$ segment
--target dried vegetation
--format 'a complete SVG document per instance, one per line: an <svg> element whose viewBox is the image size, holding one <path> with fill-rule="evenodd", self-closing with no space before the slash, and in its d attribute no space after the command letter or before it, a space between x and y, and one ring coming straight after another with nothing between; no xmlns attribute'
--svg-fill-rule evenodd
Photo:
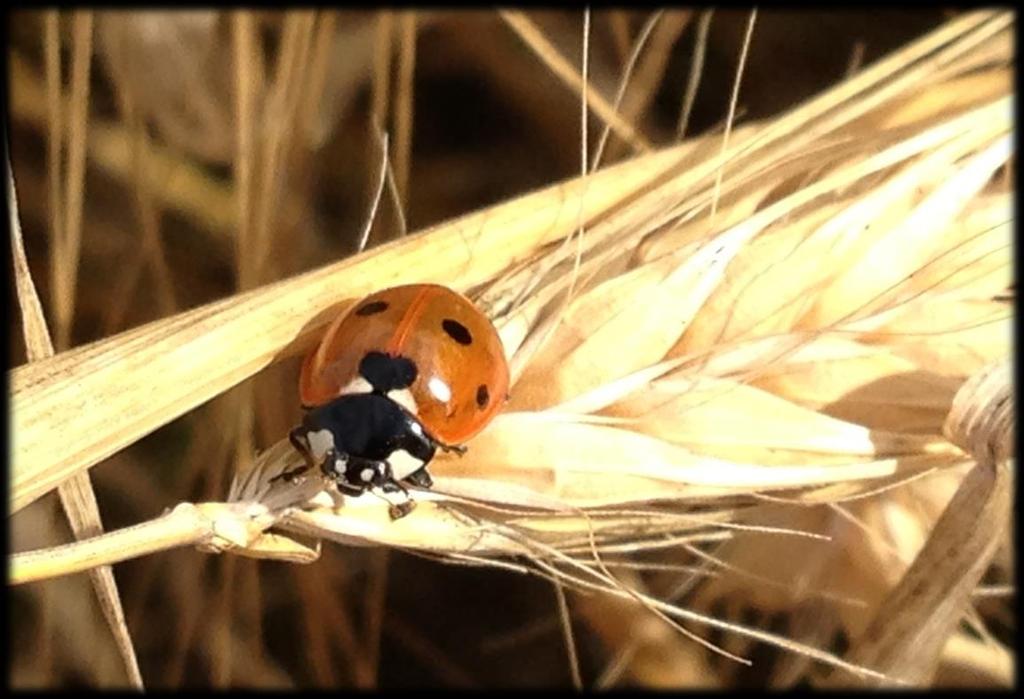
<svg viewBox="0 0 1024 699"><path fill-rule="evenodd" d="M744 94L765 92L756 43L773 14L596 11L585 20L566 13L294 12L26 12L13 15L11 60L12 155L24 234L12 218L17 304L12 385L11 578L15 596L13 679L20 686L89 684L331 686L582 684L597 687L936 685L1003 687L1013 683L1012 413L1013 15L993 10L959 14L785 110L746 116ZM408 281L440 281L473 295L499 328L514 374L510 403L463 456L435 460L435 490L416 493L416 511L393 523L379 497L331 499L318 482L269 482L298 458L281 438L296 418L295 360L333 315L367 291ZM506 151L473 138L490 130L462 125L469 147L440 140L450 90L476 90L453 61L502 96L505 138L531 143ZM481 584L527 600L506 610L522 633L503 638L472 607ZM717 86L701 71L720 20L731 72ZM92 616L78 572L88 570L110 629ZM653 118L671 80L677 105L669 126ZM403 613L418 604L440 609L419 632ZM693 109L707 89L719 95L717 118ZM77 544L61 532L51 492L58 492ZM512 675L500 655L529 668L538 656L558 661ZM466 566L444 572L419 557Z"/></svg>

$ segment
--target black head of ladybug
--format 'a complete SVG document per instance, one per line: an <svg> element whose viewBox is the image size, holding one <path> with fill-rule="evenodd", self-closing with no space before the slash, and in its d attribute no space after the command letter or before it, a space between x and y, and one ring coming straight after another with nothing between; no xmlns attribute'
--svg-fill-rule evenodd
<svg viewBox="0 0 1024 699"><path fill-rule="evenodd" d="M375 393L385 395L391 391L408 388L416 379L418 372L416 365L410 359L400 356L393 356L377 351L371 351L364 356L359 365L359 374L370 383Z"/></svg>

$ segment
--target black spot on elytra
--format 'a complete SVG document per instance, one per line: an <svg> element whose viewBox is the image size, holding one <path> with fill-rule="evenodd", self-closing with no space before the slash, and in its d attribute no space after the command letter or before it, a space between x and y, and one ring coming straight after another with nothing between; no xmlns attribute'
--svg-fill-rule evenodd
<svg viewBox="0 0 1024 699"><path fill-rule="evenodd" d="M364 304L355 311L355 314L359 316L367 316L383 312L388 308L389 304L385 301L377 300L379 301L372 301Z"/></svg>
<svg viewBox="0 0 1024 699"><path fill-rule="evenodd" d="M447 334L454 340L460 344L464 345L468 345L472 343L472 336L468 328L456 320L450 319L446 319L442 321L442 327Z"/></svg>
<svg viewBox="0 0 1024 699"><path fill-rule="evenodd" d="M395 357L379 352L374 351L366 354L360 362L359 371L360 375L370 383L375 393L385 394L393 390L399 390L409 387L415 380L418 373L416 365L406 357L399 356Z"/></svg>
<svg viewBox="0 0 1024 699"><path fill-rule="evenodd" d="M476 394L476 402L479 408L482 409L489 403L489 391L486 385L481 384L478 388Z"/></svg>

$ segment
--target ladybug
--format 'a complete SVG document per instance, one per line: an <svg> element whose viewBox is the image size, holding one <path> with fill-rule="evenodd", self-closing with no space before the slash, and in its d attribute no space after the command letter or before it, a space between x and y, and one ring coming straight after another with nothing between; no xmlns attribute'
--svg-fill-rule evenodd
<svg viewBox="0 0 1024 699"><path fill-rule="evenodd" d="M290 440L307 464L282 476L288 478L314 468L335 482L340 491L354 496L375 488L387 493L402 492L406 497L404 506L391 506L394 519L408 513L413 507L401 482L424 488L433 486L427 467L438 449L464 454L463 443L486 427L507 398L509 373L501 340L488 318L463 295L438 284L414 284L385 289L364 298L330 325L317 347L304 360L299 384L301 403L306 411L302 423L290 432Z"/></svg>

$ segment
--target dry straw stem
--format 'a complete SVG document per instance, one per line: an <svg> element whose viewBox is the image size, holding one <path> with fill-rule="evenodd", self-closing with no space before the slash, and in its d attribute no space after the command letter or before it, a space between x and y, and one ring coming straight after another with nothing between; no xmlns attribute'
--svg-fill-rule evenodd
<svg viewBox="0 0 1024 699"><path fill-rule="evenodd" d="M16 291L22 316L26 351L29 362L53 356L53 347L40 302L26 260L17 206L17 198L10 163L4 162L7 166L6 191L10 209L10 227ZM116 584L110 566L94 566L89 567L90 578L97 595L101 609L114 635L118 650L125 665L130 684L139 689L143 688L143 682L125 619ZM75 537L80 540L95 536L103 531L99 510L88 472L76 474L58 486L58 495Z"/></svg>
<svg viewBox="0 0 1024 699"><path fill-rule="evenodd" d="M952 440L969 450L977 462L960 485L910 569L876 612L868 629L854 643L848 657L854 662L877 668L898 681L919 686L928 684L935 672L948 639L969 606L971 593L985 572L1010 520L1012 498L1013 396L1009 361L1003 360L982 370L959 389L945 427ZM833 678L834 684L847 684L850 677Z"/></svg>
<svg viewBox="0 0 1024 699"><path fill-rule="evenodd" d="M728 623L658 599L611 574L604 558L704 542L805 540L816 533L757 523L769 500L797 505L885 495L888 488L967 462L968 455L941 432L956 389L983 364L1009 354L1010 307L998 298L1013 284L1010 250L1011 195L1008 178L992 176L1011 158L1010 13L975 12L962 17L778 119L735 127L723 153L721 136L707 136L484 211L332 266L151 325L13 372L14 508L288 353L307 347L318 328L352 296L404 281L440 281L472 291L497 324L511 361L514 384L508 409L471 443L467 455L434 461L435 490L415 493L414 513L393 523L380 497L330 498L316 479L287 488L268 480L298 460L284 441L258 457L251 471L238 474L218 524L244 552L269 527L312 538L413 549L456 562L485 563L543 575L582 590L600 590L674 621L715 627L866 676L896 682L890 675L763 631ZM12 559L12 573L31 574L24 553ZM586 232L577 244L561 244L583 220ZM530 566L505 559L524 555Z"/></svg>

